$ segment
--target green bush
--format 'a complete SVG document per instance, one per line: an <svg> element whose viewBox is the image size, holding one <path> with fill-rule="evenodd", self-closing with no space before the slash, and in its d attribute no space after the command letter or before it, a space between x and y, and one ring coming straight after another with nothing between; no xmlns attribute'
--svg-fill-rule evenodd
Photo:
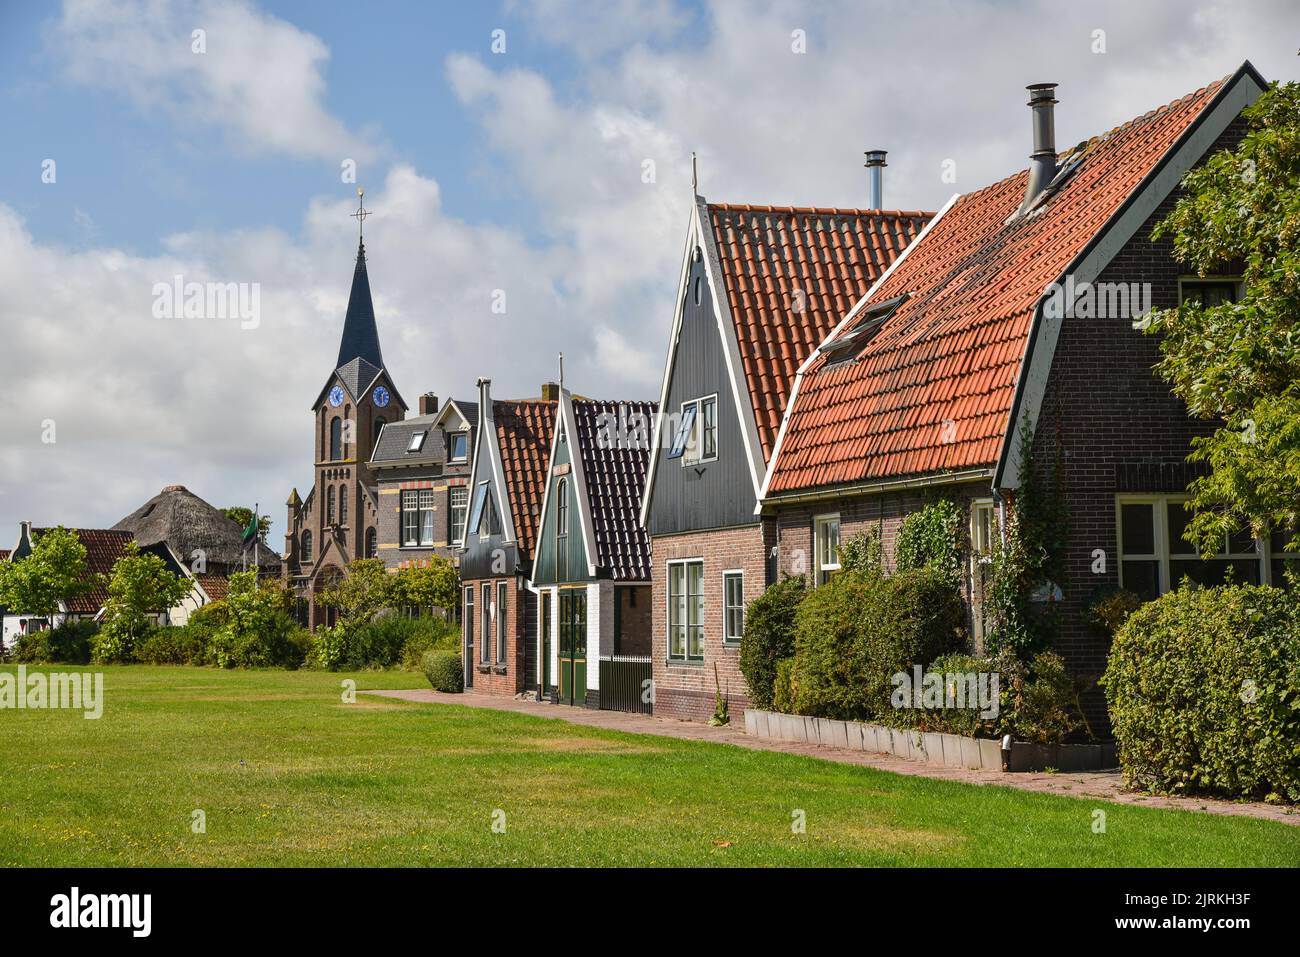
<svg viewBox="0 0 1300 957"><path fill-rule="evenodd" d="M774 684L779 663L793 654L795 619L799 604L805 593L804 579L800 576L786 576L766 589L747 609L739 656L739 667L747 683L751 703L758 709L773 708Z"/></svg>
<svg viewBox="0 0 1300 957"><path fill-rule="evenodd" d="M1025 667L1008 656L1003 657L1013 663L1003 671L1011 671L1011 691L1008 712L1005 716L1004 727L1018 739L1041 744L1061 743L1085 726L1080 707L1080 684L1067 670L1064 660L1054 652L1041 652Z"/></svg>
<svg viewBox="0 0 1300 957"><path fill-rule="evenodd" d="M99 629L95 622L87 620L69 620L54 628L34 632L20 636L15 643L14 658L18 663L60 663L87 664L91 659L92 650L91 643Z"/></svg>
<svg viewBox="0 0 1300 957"><path fill-rule="evenodd" d="M1103 683L1108 699L1120 761L1129 783L1163 792L1196 793L1297 802L1300 798L1300 599L1279 589L1259 586L1182 587L1134 611L1116 636Z"/></svg>
<svg viewBox="0 0 1300 957"><path fill-rule="evenodd" d="M842 574L807 593L796 615L796 663L792 680L797 687L796 703L799 713L829 718L889 720L894 710L891 703L892 675L964 648L968 642L964 629L965 612L960 595L943 571L930 567L901 572L888 578Z"/></svg>
<svg viewBox="0 0 1300 957"><path fill-rule="evenodd" d="M135 657L140 662L150 664L189 665L200 665L206 663L208 642L212 632L202 625L187 624L183 626L161 627L149 632L135 647Z"/></svg>
<svg viewBox="0 0 1300 957"><path fill-rule="evenodd" d="M259 614L253 617L240 617L212 633L207 641L208 657L212 664L222 668L251 667L281 667L293 669L301 666L311 643L310 638L291 616L284 612L276 610Z"/></svg>
<svg viewBox="0 0 1300 957"><path fill-rule="evenodd" d="M1003 704L1005 685L997 660L957 652L944 655L936 659L925 668L925 672L944 675L944 694L956 697L947 676L973 674L999 674L999 698L996 716L984 717L981 709L967 698L967 707L919 708L913 706L895 709L887 722L891 726L929 732L956 734L971 737L994 738L998 736L1005 720Z"/></svg>
<svg viewBox="0 0 1300 957"><path fill-rule="evenodd" d="M460 653L443 650L433 650L425 653L422 660L422 670L435 691L459 693L464 690L464 675Z"/></svg>
<svg viewBox="0 0 1300 957"><path fill-rule="evenodd" d="M793 682L794 676L795 658L789 657L781 660L777 663L772 695L772 710L783 713L794 713L797 701L796 689Z"/></svg>
<svg viewBox="0 0 1300 957"><path fill-rule="evenodd" d="M434 617L417 619L424 626L408 636L402 648L400 665L404 670L421 671L424 653L432 650L451 651L460 654L461 642L461 633L458 624L453 620L449 621Z"/></svg>
<svg viewBox="0 0 1300 957"><path fill-rule="evenodd" d="M1128 590L1112 587L1102 591L1088 604L1087 619L1102 635L1108 638L1113 637L1132 614L1143 602L1140 596Z"/></svg>
<svg viewBox="0 0 1300 957"><path fill-rule="evenodd" d="M939 499L906 516L899 527L895 547L895 566L898 573L924 568L932 568L943 574L955 587L960 581L962 569L961 531L963 524L963 511L950 499Z"/></svg>

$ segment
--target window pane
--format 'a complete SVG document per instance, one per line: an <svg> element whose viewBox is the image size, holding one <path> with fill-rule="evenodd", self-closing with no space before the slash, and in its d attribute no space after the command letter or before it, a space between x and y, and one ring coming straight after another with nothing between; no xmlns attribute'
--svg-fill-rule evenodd
<svg viewBox="0 0 1300 957"><path fill-rule="evenodd" d="M1154 555L1156 552L1154 530L1154 507L1150 504L1125 504L1121 506L1122 541L1121 548L1124 555Z"/></svg>
<svg viewBox="0 0 1300 957"><path fill-rule="evenodd" d="M1159 562L1153 560L1141 561L1127 560L1122 563L1124 588L1137 594L1145 600L1153 600L1159 596Z"/></svg>
<svg viewBox="0 0 1300 957"><path fill-rule="evenodd" d="M683 406L680 423L667 457L671 459L680 457L684 454L692 435L696 411L694 403Z"/></svg>
<svg viewBox="0 0 1300 957"><path fill-rule="evenodd" d="M1257 553L1257 543L1251 530L1247 528L1232 534L1229 538L1229 552L1236 555Z"/></svg>
<svg viewBox="0 0 1300 957"><path fill-rule="evenodd" d="M717 453L716 442L717 423L716 418L716 399L710 399L702 401L703 424L703 457L708 458L715 457Z"/></svg>
<svg viewBox="0 0 1300 957"><path fill-rule="evenodd" d="M1184 538L1185 531L1194 514L1187 511L1182 502L1167 502L1166 507L1169 551L1171 555L1192 555L1197 553L1194 546Z"/></svg>

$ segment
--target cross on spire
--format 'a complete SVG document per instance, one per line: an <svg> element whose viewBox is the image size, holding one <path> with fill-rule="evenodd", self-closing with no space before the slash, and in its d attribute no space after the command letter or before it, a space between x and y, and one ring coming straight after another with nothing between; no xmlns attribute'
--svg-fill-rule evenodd
<svg viewBox="0 0 1300 957"><path fill-rule="evenodd" d="M362 239L364 235L364 220L372 213L364 208L364 187L358 187L359 206L357 211L349 215L358 219L359 225L359 233Z"/></svg>

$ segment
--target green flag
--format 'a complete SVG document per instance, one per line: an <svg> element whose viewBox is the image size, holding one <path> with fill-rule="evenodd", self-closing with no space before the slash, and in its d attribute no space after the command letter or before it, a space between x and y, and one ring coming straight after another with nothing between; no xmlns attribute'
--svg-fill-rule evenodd
<svg viewBox="0 0 1300 957"><path fill-rule="evenodd" d="M251 549L258 539L259 529L259 524L258 517L255 509L247 527L243 530L242 537L242 546L244 551Z"/></svg>

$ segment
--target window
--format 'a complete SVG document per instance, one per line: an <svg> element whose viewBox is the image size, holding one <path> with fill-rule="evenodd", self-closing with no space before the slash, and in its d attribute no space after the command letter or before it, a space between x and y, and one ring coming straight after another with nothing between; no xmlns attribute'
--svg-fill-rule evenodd
<svg viewBox="0 0 1300 957"><path fill-rule="evenodd" d="M378 417L374 420L373 427L372 455L377 448L383 428L386 424L386 419L382 417Z"/></svg>
<svg viewBox="0 0 1300 957"><path fill-rule="evenodd" d="M336 415L330 422L329 455L331 461L343 459L342 426L342 419Z"/></svg>
<svg viewBox="0 0 1300 957"><path fill-rule="evenodd" d="M408 441L407 453L419 452L422 448L425 438L427 434L427 430L421 430L412 433Z"/></svg>
<svg viewBox="0 0 1300 957"><path fill-rule="evenodd" d="M838 514L818 516L814 520L815 583L819 585L829 580L840 568L839 554L840 534L840 522Z"/></svg>
<svg viewBox="0 0 1300 957"><path fill-rule="evenodd" d="M556 490L557 501L556 514L556 574L557 580L567 580L567 554L569 523L568 483L566 478L562 478L557 481Z"/></svg>
<svg viewBox="0 0 1300 957"><path fill-rule="evenodd" d="M480 639L480 661L485 664L490 662L492 645L491 636L492 587L491 583L483 583L482 588L482 600L480 612L482 621Z"/></svg>
<svg viewBox="0 0 1300 957"><path fill-rule="evenodd" d="M420 530L419 541L420 546L432 546L434 542L434 502L435 494L433 488L418 489L419 525Z"/></svg>
<svg viewBox="0 0 1300 957"><path fill-rule="evenodd" d="M714 460L717 456L717 395L683 402L681 423L669 457L680 457L684 467Z"/></svg>
<svg viewBox="0 0 1300 957"><path fill-rule="evenodd" d="M1239 284L1236 280L1220 278L1221 279L1189 279L1180 281L1180 298L1182 302L1197 301L1207 308L1238 300Z"/></svg>
<svg viewBox="0 0 1300 957"><path fill-rule="evenodd" d="M702 277L697 277L694 282L693 287L693 291L694 305L699 306L702 300Z"/></svg>
<svg viewBox="0 0 1300 957"><path fill-rule="evenodd" d="M494 500L489 493L485 497L480 521L476 530L481 537L489 537L500 532L500 525L497 517Z"/></svg>
<svg viewBox="0 0 1300 957"><path fill-rule="evenodd" d="M339 524L345 527L348 523L348 491L346 486L340 485L338 489Z"/></svg>
<svg viewBox="0 0 1300 957"><path fill-rule="evenodd" d="M723 572L724 620L724 642L731 644L738 644L743 636L745 611L743 581L743 571L736 570Z"/></svg>
<svg viewBox="0 0 1300 957"><path fill-rule="evenodd" d="M497 586L496 629L497 642L496 659L498 663L504 665L506 661L506 618L507 586L506 582L499 582Z"/></svg>
<svg viewBox="0 0 1300 957"><path fill-rule="evenodd" d="M668 566L669 587L668 592L668 656L671 661L703 661L703 560L690 560L670 562Z"/></svg>
<svg viewBox="0 0 1300 957"><path fill-rule="evenodd" d="M997 533L996 528L994 502L990 499L972 501L971 508L969 586L974 637L981 641L987 633L983 599L992 574L994 537Z"/></svg>
<svg viewBox="0 0 1300 957"><path fill-rule="evenodd" d="M331 485L327 489L326 524L331 526L335 524L336 508L336 494L335 487Z"/></svg>
<svg viewBox="0 0 1300 957"><path fill-rule="evenodd" d="M311 531L304 531L301 537L300 546L300 561L303 563L308 563L312 561L312 552L313 540Z"/></svg>
<svg viewBox="0 0 1300 957"><path fill-rule="evenodd" d="M1184 506L1186 495L1126 495L1117 497L1117 510L1120 582L1123 587L1149 600L1177 586L1184 576L1201 585L1222 584L1230 569L1235 582L1257 584L1262 581L1263 557L1259 544L1248 530L1226 536L1215 552L1202 556L1182 536L1192 516Z"/></svg>
<svg viewBox="0 0 1300 957"><path fill-rule="evenodd" d="M449 489L449 507L451 539L454 543L460 543L464 541L468 496L468 489L464 486L454 486Z"/></svg>
<svg viewBox="0 0 1300 957"><path fill-rule="evenodd" d="M474 586L467 586L465 590L465 604L463 620L464 636L466 647L466 654L468 655L473 646L474 636Z"/></svg>
<svg viewBox="0 0 1300 957"><path fill-rule="evenodd" d="M448 437L448 460L451 462L462 462L467 460L467 444L468 434L464 431L451 433Z"/></svg>
<svg viewBox="0 0 1300 957"><path fill-rule="evenodd" d="M474 503L468 521L467 529L473 529L477 534L481 521L481 516L487 494L488 483L485 481L479 484L475 491Z"/></svg>
<svg viewBox="0 0 1300 957"><path fill-rule="evenodd" d="M409 489L401 491L401 511L402 545L406 547L419 545L419 524L418 491Z"/></svg>
<svg viewBox="0 0 1300 957"><path fill-rule="evenodd" d="M377 533L375 528L372 527L366 530L365 545L365 558L377 558Z"/></svg>

